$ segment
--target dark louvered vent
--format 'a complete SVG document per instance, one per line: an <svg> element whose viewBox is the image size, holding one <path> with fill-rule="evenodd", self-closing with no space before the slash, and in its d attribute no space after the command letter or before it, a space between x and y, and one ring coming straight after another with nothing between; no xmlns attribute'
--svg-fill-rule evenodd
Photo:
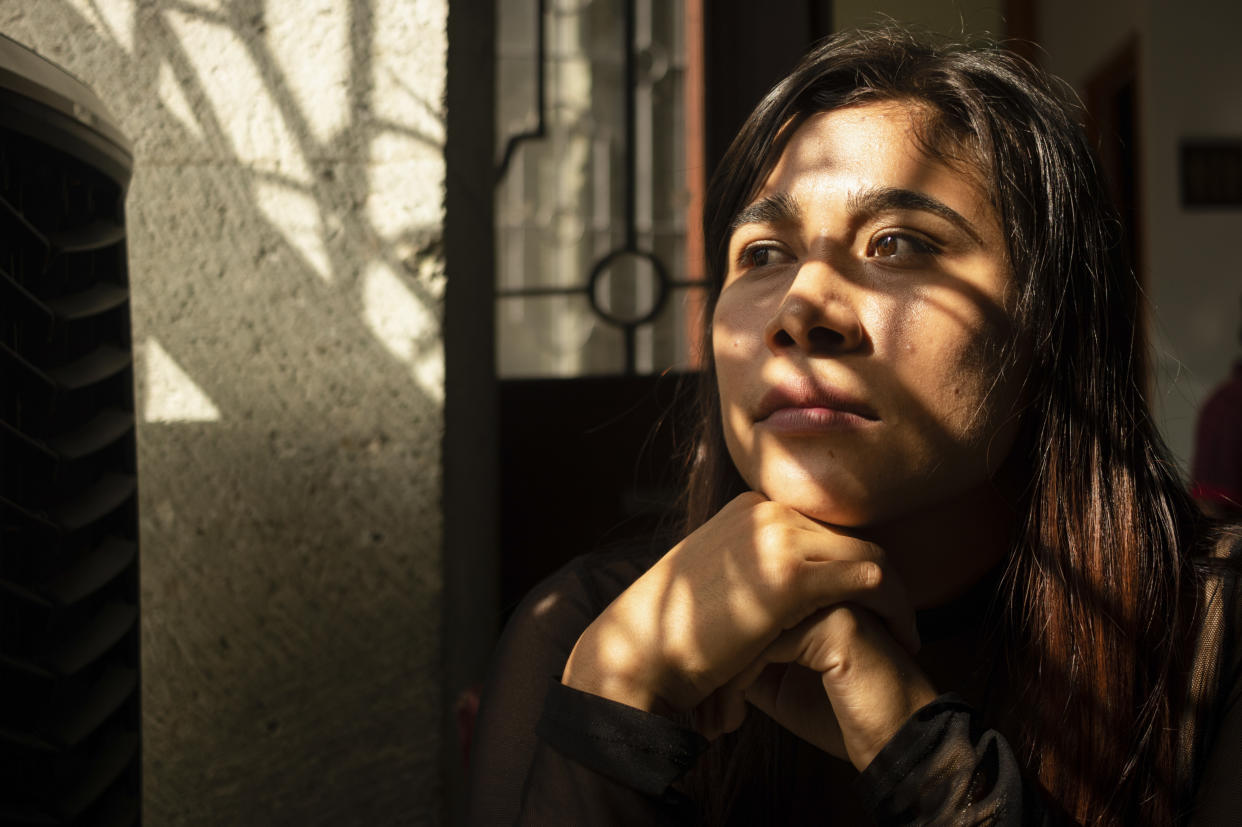
<svg viewBox="0 0 1242 827"><path fill-rule="evenodd" d="M0 824L126 825L140 822L140 745L137 521L133 383L123 203L131 165L129 149L96 98L75 79L4 37L0 37L0 699Z"/></svg>

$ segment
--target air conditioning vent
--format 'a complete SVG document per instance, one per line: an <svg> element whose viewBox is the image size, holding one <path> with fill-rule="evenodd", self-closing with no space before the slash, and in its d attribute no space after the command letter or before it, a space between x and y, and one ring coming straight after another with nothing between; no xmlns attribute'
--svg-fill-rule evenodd
<svg viewBox="0 0 1242 827"><path fill-rule="evenodd" d="M75 78L0 35L0 688L0 824L132 825L140 823L140 737L137 480L132 362L124 203L132 163L129 147L96 97Z"/></svg>

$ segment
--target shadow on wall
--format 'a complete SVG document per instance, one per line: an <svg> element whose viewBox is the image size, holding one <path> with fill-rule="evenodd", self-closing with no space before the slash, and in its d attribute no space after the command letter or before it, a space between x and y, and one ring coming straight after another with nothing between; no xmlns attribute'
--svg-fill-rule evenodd
<svg viewBox="0 0 1242 827"><path fill-rule="evenodd" d="M133 317L139 369L143 632L145 819L157 824L416 823L436 821L439 717L440 480L443 374L441 334L445 0L42 0L0 9L0 30L78 75L104 100L135 146L135 175L128 202Z"/></svg>

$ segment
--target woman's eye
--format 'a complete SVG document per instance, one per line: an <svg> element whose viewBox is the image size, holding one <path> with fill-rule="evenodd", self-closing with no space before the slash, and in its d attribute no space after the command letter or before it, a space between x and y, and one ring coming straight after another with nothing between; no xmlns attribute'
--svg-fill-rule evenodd
<svg viewBox="0 0 1242 827"><path fill-rule="evenodd" d="M877 258L892 259L933 253L937 251L929 244L919 239L910 236L899 234L887 234L878 238L872 245L870 255Z"/></svg>
<svg viewBox="0 0 1242 827"><path fill-rule="evenodd" d="M741 255L743 265L747 267L761 267L778 263L789 257L775 246L757 245L746 248Z"/></svg>

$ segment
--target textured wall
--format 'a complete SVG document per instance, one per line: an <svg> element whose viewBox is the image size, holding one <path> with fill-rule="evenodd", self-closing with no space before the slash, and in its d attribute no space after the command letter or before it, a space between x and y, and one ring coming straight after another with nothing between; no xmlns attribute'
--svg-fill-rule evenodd
<svg viewBox="0 0 1242 827"><path fill-rule="evenodd" d="M441 337L445 0L0 0L0 30L71 70L96 90L135 145L136 169L128 203L134 332L139 358L145 809L149 824L434 823L438 817L440 550L440 443L444 391Z"/></svg>

